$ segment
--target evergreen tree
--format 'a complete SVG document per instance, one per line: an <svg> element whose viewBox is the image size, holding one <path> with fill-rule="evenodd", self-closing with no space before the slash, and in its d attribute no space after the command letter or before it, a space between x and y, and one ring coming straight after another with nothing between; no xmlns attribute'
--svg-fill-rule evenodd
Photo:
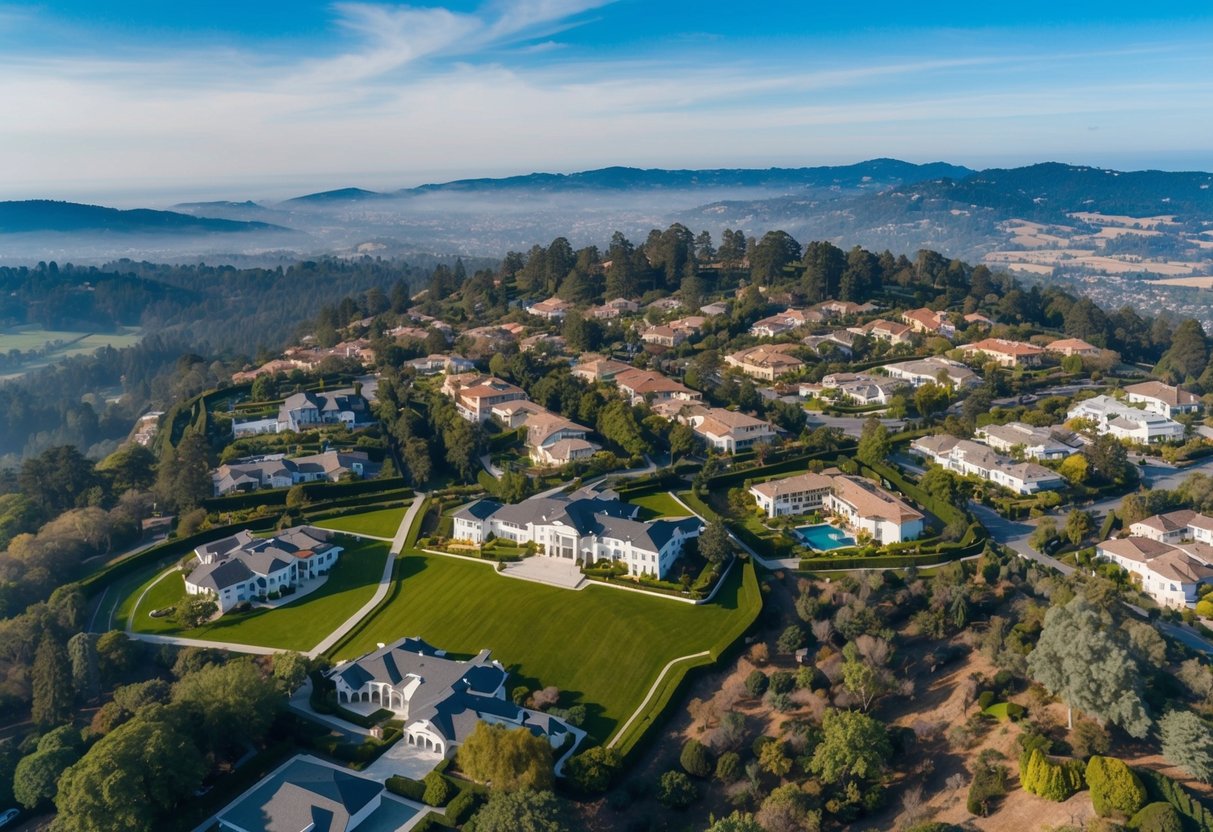
<svg viewBox="0 0 1213 832"><path fill-rule="evenodd" d="M61 724L70 717L75 696L69 659L63 646L50 632L43 634L37 649L31 673L32 691L32 718L35 725L41 728L45 728Z"/></svg>
<svg viewBox="0 0 1213 832"><path fill-rule="evenodd" d="M77 696L84 702L93 702L100 694L100 673L95 634L81 632L74 635L67 641L67 651L71 665L72 686Z"/></svg>
<svg viewBox="0 0 1213 832"><path fill-rule="evenodd" d="M1172 337L1170 348L1165 352L1155 369L1156 374L1165 377L1173 383L1179 383L1189 379L1199 378L1209 362L1207 339L1202 326L1195 319L1186 319L1176 328Z"/></svg>

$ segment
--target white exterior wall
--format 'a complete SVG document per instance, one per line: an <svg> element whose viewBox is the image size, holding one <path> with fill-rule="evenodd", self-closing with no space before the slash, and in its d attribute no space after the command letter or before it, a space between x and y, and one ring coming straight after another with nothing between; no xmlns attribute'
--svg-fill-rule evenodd
<svg viewBox="0 0 1213 832"><path fill-rule="evenodd" d="M850 526L858 530L868 532L876 542L882 545L916 539L921 534L923 527L923 520L918 518L900 523L882 518L859 515L850 504L840 499L833 493L826 498L825 505L826 509L842 515Z"/></svg>
<svg viewBox="0 0 1213 832"><path fill-rule="evenodd" d="M1163 577L1149 568L1148 564L1114 555L1100 548L1097 552L1098 556L1115 563L1139 578L1142 590L1162 606L1182 608L1196 604L1198 584L1193 583L1183 583Z"/></svg>
<svg viewBox="0 0 1213 832"><path fill-rule="evenodd" d="M803 514L823 507L826 496L830 493L829 489L821 489L810 491L793 492L779 495L773 499L758 491L755 487L751 487L750 492L755 498L758 505L769 517Z"/></svg>

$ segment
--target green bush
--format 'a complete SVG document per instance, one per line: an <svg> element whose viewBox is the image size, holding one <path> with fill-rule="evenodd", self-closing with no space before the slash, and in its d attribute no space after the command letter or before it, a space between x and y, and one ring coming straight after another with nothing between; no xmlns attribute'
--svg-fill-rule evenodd
<svg viewBox="0 0 1213 832"><path fill-rule="evenodd" d="M427 787L422 782L399 775L393 775L384 783L387 789L394 794L416 802L423 802Z"/></svg>
<svg viewBox="0 0 1213 832"><path fill-rule="evenodd" d="M1213 814L1178 782L1157 771L1145 768L1134 769L1146 787L1151 802L1166 802L1175 808L1179 813L1192 821L1192 827L1200 832L1213 832Z"/></svg>
<svg viewBox="0 0 1213 832"><path fill-rule="evenodd" d="M768 677L760 670L753 670L747 677L745 681L745 687L750 696L754 697L758 697L765 693L769 683Z"/></svg>
<svg viewBox="0 0 1213 832"><path fill-rule="evenodd" d="M1020 783L1026 791L1052 801L1059 802L1065 801L1084 787L1082 763L1076 760L1057 763L1049 759L1038 747L1021 759Z"/></svg>
<svg viewBox="0 0 1213 832"><path fill-rule="evenodd" d="M725 783L732 783L739 779L743 771L740 755L735 752L726 752L720 756L717 762L715 770L715 777L719 780Z"/></svg>
<svg viewBox="0 0 1213 832"><path fill-rule="evenodd" d="M1184 832L1182 818L1176 809L1168 803L1158 802L1146 805L1129 820L1126 828L1132 832Z"/></svg>
<svg viewBox="0 0 1213 832"><path fill-rule="evenodd" d="M984 817L996 808L996 802L1007 794L1005 766L998 764L992 765L979 765L975 771L967 797L967 808L971 814Z"/></svg>
<svg viewBox="0 0 1213 832"><path fill-rule="evenodd" d="M984 710L992 705L996 700L996 695L993 691L987 690L981 692L978 697L977 702L979 709Z"/></svg>
<svg viewBox="0 0 1213 832"><path fill-rule="evenodd" d="M601 793L607 790L614 775L621 765L621 759L619 753L613 749L600 746L596 746L571 758L567 763L565 771L569 781L582 791L588 793Z"/></svg>
<svg viewBox="0 0 1213 832"><path fill-rule="evenodd" d="M438 807L446 805L458 791L454 784L443 775L435 771L432 771L423 778L424 790L422 801L429 806Z"/></svg>
<svg viewBox="0 0 1213 832"><path fill-rule="evenodd" d="M1195 611L1197 615L1203 618L1213 618L1213 601L1206 597L1195 604Z"/></svg>
<svg viewBox="0 0 1213 832"><path fill-rule="evenodd" d="M699 795L698 789L688 776L680 771L672 770L664 773L659 780L657 797L660 802L669 808L685 808L698 799Z"/></svg>
<svg viewBox="0 0 1213 832"><path fill-rule="evenodd" d="M686 741L680 755L680 764L687 773L699 778L707 778L712 776L715 766L710 750L699 741L693 738Z"/></svg>
<svg viewBox="0 0 1213 832"><path fill-rule="evenodd" d="M469 789L461 792L451 800L445 811L445 816L449 824L458 826L465 822L476 809L478 801L477 795Z"/></svg>
<svg viewBox="0 0 1213 832"><path fill-rule="evenodd" d="M1116 816L1131 817L1147 803L1147 793L1143 783L1124 762L1118 759L1100 756L1092 756L1087 765L1086 778L1095 811L1102 817Z"/></svg>

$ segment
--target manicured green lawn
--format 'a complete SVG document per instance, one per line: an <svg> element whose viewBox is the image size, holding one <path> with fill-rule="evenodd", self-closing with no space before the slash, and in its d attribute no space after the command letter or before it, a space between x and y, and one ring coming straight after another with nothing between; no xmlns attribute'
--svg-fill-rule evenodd
<svg viewBox="0 0 1213 832"><path fill-rule="evenodd" d="M134 623L136 631L177 635L193 638L280 648L284 650L308 651L370 599L382 574L388 551L387 543L345 538L346 548L327 580L321 588L277 609L258 608L244 614L228 613L213 623L188 631L180 631L171 626L161 630L162 621L150 619L143 611L153 609L146 598Z"/></svg>
<svg viewBox="0 0 1213 832"><path fill-rule="evenodd" d="M406 511L405 507L369 511L321 521L314 523L317 527L387 538L394 537Z"/></svg>
<svg viewBox="0 0 1213 832"><path fill-rule="evenodd" d="M669 493L659 492L629 499L630 503L641 506L640 520L648 520L663 517L683 517L690 516L691 512L676 501Z"/></svg>
<svg viewBox="0 0 1213 832"><path fill-rule="evenodd" d="M131 596L137 602L145 587L149 587L146 594L136 608L127 614L134 617L134 629L148 633L172 633L179 630L171 617L152 618L150 614L153 610L161 609L172 606L186 596L183 576L181 572L175 571L165 576L161 572L149 582L136 590Z"/></svg>
<svg viewBox="0 0 1213 832"><path fill-rule="evenodd" d="M757 614L762 602L755 583L743 594L741 568L734 568L714 603L700 607L600 586L572 591L501 576L484 563L411 551L398 560L396 574L401 582L388 603L333 651L336 658L348 659L405 636L418 636L455 654L472 655L487 647L515 675L509 684L556 685L562 692L561 705L585 703L590 714L585 727L598 742L604 740L636 710L663 667L674 658L722 647L718 642L740 632Z"/></svg>

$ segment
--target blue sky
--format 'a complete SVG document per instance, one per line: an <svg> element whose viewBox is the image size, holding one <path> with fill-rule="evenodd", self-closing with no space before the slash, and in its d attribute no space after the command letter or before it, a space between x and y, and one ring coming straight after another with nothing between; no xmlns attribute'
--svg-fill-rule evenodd
<svg viewBox="0 0 1213 832"><path fill-rule="evenodd" d="M879 156L991 166L1054 159L1119 167L1212 168L1213 162L1213 4L1019 1L1011 4L758 2L749 4L680 0L497 0L420 5L373 2L312 3L265 0L148 3L131 0L67 0L39 5L0 2L0 186L0 198L43 196L122 199L272 196L347 185L386 189L457 177L581 169L616 164L675 167L792 166L843 163Z"/></svg>

